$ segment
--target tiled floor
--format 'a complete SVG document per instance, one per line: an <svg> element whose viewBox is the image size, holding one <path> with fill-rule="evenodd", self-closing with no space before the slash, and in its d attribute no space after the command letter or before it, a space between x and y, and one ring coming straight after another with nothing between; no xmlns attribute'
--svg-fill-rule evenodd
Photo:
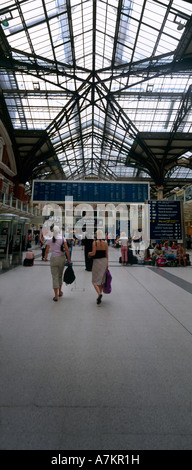
<svg viewBox="0 0 192 470"><path fill-rule="evenodd" d="M192 449L192 307L192 268L154 268L142 266L132 266L124 267L118 263L119 251L110 247L110 270L112 274L112 294L103 296L103 302L97 306L95 293L91 283L91 273L85 270L83 252L79 246L73 249L74 268L76 275L76 283L70 286L63 286L64 296L56 303L52 301L53 294L49 264L44 263L37 256L34 267L29 268L19 267L0 275L0 319L1 324L0 343L0 371L1 381L0 402L1 420L0 449L112 450L173 449Z"/></svg>

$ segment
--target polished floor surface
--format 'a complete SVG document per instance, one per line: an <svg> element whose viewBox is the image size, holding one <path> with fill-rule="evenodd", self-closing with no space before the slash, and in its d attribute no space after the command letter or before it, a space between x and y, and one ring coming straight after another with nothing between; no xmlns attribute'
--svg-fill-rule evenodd
<svg viewBox="0 0 192 470"><path fill-rule="evenodd" d="M93 450L192 449L192 268L153 268L139 265L124 267L118 263L119 251L110 247L110 269L112 276L112 294L103 296L101 305L96 305L96 295L91 282L91 273L85 271L84 254L80 247L75 247L72 254L77 281L71 286L63 286L64 296L54 303L49 263L41 262L40 250L36 250L37 255L34 266L29 268L21 266L0 275L0 373L1 379L0 402L0 449Z"/></svg>

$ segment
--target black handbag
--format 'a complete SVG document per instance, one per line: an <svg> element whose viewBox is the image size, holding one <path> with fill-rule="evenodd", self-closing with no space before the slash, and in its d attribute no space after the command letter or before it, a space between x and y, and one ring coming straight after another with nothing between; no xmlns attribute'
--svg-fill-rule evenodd
<svg viewBox="0 0 192 470"><path fill-rule="evenodd" d="M68 266L65 271L64 274L63 280L68 286L68 284L72 284L75 280L76 277L73 269L72 266Z"/></svg>

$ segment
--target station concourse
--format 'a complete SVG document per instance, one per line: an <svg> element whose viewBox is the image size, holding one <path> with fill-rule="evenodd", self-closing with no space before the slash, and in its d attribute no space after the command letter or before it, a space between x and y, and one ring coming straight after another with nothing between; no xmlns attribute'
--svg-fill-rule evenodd
<svg viewBox="0 0 192 470"><path fill-rule="evenodd" d="M73 265L77 280L70 286L63 286L64 296L56 303L52 301L52 288L49 262L42 262L40 248L34 247L36 258L33 267L19 266L0 274L1 334L1 418L0 449L15 450L114 450L163 450L190 450L192 441L191 400L192 377L191 372L192 342L192 313L191 309L192 277L191 265L184 268L162 268L134 265L123 266L119 264L119 251L109 246L109 266L112 276L112 294L104 295L102 303L97 306L95 292L91 282L91 272L85 271L84 254L82 248L76 245L73 249Z"/></svg>
<svg viewBox="0 0 192 470"><path fill-rule="evenodd" d="M105 451L152 450L192 450L192 376L191 372L192 344L192 108L192 0L5 0L0 7L0 378L0 450L101 450ZM77 282L64 287L64 296L56 285L54 303L49 259L47 263L42 260L39 242L45 245L54 224L70 235L84 211L87 217L86 231L106 228L103 236L118 243L114 233L123 238L123 230L135 248L135 262L122 266L119 261L120 250L109 243L109 266L112 276L112 293L103 295L101 304L97 304L90 271L85 270L84 252L78 244L73 247L72 260ZM152 266L151 253L158 241L172 243L171 254L166 247L170 265ZM188 255L186 267L179 266L184 249ZM79 204L92 205L89 209L75 210ZM121 249L125 256L128 241L123 239ZM141 258L138 247L140 243L145 244ZM25 253L30 248L35 252L34 266L32 253ZM55 253L61 256L59 242ZM96 205L107 205L98 212Z"/></svg>

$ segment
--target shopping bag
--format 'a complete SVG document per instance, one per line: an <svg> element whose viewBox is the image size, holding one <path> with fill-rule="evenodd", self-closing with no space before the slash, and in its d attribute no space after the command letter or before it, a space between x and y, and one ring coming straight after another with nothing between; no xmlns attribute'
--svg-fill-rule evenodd
<svg viewBox="0 0 192 470"><path fill-rule="evenodd" d="M107 294L111 293L112 288L111 285L112 277L110 272L108 268L106 271L106 273L105 282L103 286L103 291L106 295Z"/></svg>

